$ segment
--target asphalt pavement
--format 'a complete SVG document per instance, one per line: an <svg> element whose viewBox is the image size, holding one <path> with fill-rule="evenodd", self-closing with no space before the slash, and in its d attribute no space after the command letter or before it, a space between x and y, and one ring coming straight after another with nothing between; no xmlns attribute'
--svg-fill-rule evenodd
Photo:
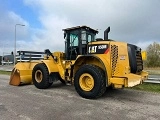
<svg viewBox="0 0 160 120"><path fill-rule="evenodd" d="M73 86L66 86L59 82L53 84L52 88L41 90L43 89L38 89L33 85L18 86L13 86L9 85L9 75L0 75L0 120L159 120L160 116L160 94L148 92L145 92L129 89L107 90L105 94L101 98L94 100L85 99L79 96L76 92Z"/></svg>

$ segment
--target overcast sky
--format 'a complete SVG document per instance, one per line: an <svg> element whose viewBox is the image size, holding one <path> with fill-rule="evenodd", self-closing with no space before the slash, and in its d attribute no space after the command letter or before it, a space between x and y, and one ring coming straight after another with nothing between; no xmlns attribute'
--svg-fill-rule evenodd
<svg viewBox="0 0 160 120"><path fill-rule="evenodd" d="M64 51L64 44L63 33L62 29L75 26L85 25L89 26L94 29L98 29L99 33L98 37L103 37L103 31L109 26L112 28L109 34L109 38L114 40L127 42L132 43L139 46L144 50L150 44L154 42L160 42L160 0L0 0L0 56L4 51L6 54L14 51L15 35L15 24L23 24L26 26L16 26L17 46L17 50L26 50L43 51L47 48L53 51Z"/></svg>

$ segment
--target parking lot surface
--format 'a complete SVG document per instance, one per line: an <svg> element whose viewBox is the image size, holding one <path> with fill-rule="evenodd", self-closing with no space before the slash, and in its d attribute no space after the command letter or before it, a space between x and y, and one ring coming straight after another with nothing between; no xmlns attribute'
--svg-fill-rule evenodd
<svg viewBox="0 0 160 120"><path fill-rule="evenodd" d="M9 75L0 75L0 120L160 120L160 94L140 91L127 89L111 90L107 90L104 96L100 98L95 100L91 100L82 98L78 95L74 89L74 86L67 86L60 83L56 83L49 89L41 90L34 87L34 85L16 86L11 86L8 84L9 80Z"/></svg>

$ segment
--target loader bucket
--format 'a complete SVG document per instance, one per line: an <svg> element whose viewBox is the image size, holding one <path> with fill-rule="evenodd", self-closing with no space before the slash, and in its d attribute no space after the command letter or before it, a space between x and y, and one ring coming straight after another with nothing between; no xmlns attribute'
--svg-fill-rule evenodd
<svg viewBox="0 0 160 120"><path fill-rule="evenodd" d="M9 84L12 85L17 86L25 84L32 84L32 71L33 67L39 62L20 62L18 63L17 63L12 71L10 76L10 80Z"/></svg>

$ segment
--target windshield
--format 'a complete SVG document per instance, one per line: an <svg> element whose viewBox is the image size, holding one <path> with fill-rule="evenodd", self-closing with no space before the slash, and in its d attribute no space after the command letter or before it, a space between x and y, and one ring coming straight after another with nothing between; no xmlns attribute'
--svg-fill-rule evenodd
<svg viewBox="0 0 160 120"><path fill-rule="evenodd" d="M78 35L76 34L71 33L70 36L70 46L78 46Z"/></svg>

